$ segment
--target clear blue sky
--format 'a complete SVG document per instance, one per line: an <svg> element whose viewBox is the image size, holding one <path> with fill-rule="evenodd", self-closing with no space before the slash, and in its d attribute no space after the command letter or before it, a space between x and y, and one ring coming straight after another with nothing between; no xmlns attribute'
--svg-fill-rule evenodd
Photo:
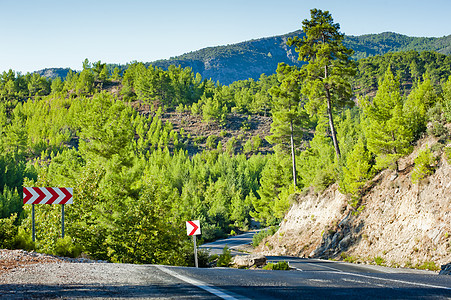
<svg viewBox="0 0 451 300"><path fill-rule="evenodd" d="M171 57L210 46L225 45L258 38L284 34L300 29L302 20L310 17L310 8L317 8L330 11L335 21L340 23L342 32L349 35L357 35L390 31L412 36L440 37L451 34L451 0L374 0L370 1L362 0L315 0L224 0L220 1L210 0L120 0L78 0L74 1L54 0L0 0L0 72L10 69L24 73L50 67L68 67L81 70L82 61L87 57L91 62L100 60L109 63L125 63L133 60L147 62Z"/></svg>

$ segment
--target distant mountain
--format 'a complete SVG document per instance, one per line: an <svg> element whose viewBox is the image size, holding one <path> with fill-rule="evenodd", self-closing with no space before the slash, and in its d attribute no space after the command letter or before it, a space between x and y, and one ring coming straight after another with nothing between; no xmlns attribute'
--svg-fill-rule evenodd
<svg viewBox="0 0 451 300"><path fill-rule="evenodd" d="M165 69L172 65L192 68L193 72L201 74L203 79L211 79L227 85L235 81L251 78L257 80L263 72L267 75L275 73L278 63L283 62L292 65L302 66L303 62L297 60L298 54L293 47L288 47L286 43L289 37L302 36L303 32L299 30L288 34L277 36L252 40L225 46L209 47L164 60L160 60L147 63ZM390 32L357 36L345 36L344 44L355 51L354 59L359 59L371 56L382 55L386 53L412 50L421 51L435 51L447 55L451 55L451 35L438 38L412 37ZM52 68L36 72L50 78L60 77L64 79L70 69ZM121 68L126 69L127 65Z"/></svg>
<svg viewBox="0 0 451 300"><path fill-rule="evenodd" d="M364 35L360 36L346 36L344 42L347 47L353 49L355 52L354 58L359 59L371 56L382 55L388 52L394 52L414 50L419 52L424 51L434 51L442 54L449 55L451 54L451 35L446 36L439 38L415 37L411 37L391 32L384 32L386 33Z"/></svg>
<svg viewBox="0 0 451 300"><path fill-rule="evenodd" d="M297 61L298 56L293 47L288 47L286 43L288 38L292 36L301 34L303 32L298 32L290 34L247 41L231 45L205 48L200 50L188 53L174 58L152 62L150 64L166 69L169 65L173 65L185 67L191 67L195 73L200 73L203 78L218 81L223 84L229 84L237 80L252 78L258 79L262 73L269 75L274 73L279 62L284 62L291 65L301 65L301 62Z"/></svg>
<svg viewBox="0 0 451 300"><path fill-rule="evenodd" d="M70 70L72 69L68 68L47 68L45 69L44 69L34 72L42 76L53 79L57 77L60 77L61 79L65 79L65 78Z"/></svg>
<svg viewBox="0 0 451 300"><path fill-rule="evenodd" d="M183 67L191 67L195 73L200 73L203 78L210 78L223 84L229 84L235 81L251 78L258 79L262 73L269 75L275 73L278 63L283 62L292 65L300 65L304 63L297 60L298 56L293 47L287 47L286 42L289 37L304 35L301 30L284 35L247 41L231 45L206 48L165 60L148 63L165 69L170 65L179 65ZM379 34L371 34L359 36L345 36L344 44L355 51L354 59L359 59L370 56L382 55L388 52L395 52L411 50L422 51L435 51L447 55L451 54L451 35L440 38L410 37L392 32L386 32Z"/></svg>

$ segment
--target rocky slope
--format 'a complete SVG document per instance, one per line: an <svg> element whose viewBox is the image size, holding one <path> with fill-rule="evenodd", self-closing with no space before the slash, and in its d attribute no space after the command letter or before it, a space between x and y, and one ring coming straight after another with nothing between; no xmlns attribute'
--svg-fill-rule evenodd
<svg viewBox="0 0 451 300"><path fill-rule="evenodd" d="M414 159L418 153L418 149L409 156L400 161L400 172L386 170L377 175L367 186L367 192L361 201L360 207L356 210L349 205L347 197L339 192L336 185L330 187L319 195L313 191L298 196L276 234L265 241L257 250L265 254L273 254L292 255L304 257L317 257L365 263L373 263L396 267L413 267L437 270L444 264L451 262L451 166L442 153L435 173L418 184L411 184L411 173ZM427 144L431 145L435 142L430 139L422 141L417 149Z"/></svg>

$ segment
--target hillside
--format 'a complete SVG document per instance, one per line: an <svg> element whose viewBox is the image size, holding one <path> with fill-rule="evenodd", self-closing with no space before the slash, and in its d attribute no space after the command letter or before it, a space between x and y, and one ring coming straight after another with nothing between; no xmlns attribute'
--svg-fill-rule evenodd
<svg viewBox="0 0 451 300"><path fill-rule="evenodd" d="M451 261L451 211L451 165L443 153L439 149L435 154L438 158L436 173L416 184L412 184L411 179L414 161L419 149L438 143L436 139L429 137L418 142L416 149L413 153L400 161L400 170L398 174L392 170L384 170L367 184L365 193L358 209L354 208L348 204L348 198L338 191L337 184L320 193L310 192L298 195L276 234L265 241L258 250L266 254L292 255L296 256L343 260L351 262L379 264L394 267L409 267L426 268L434 270Z"/></svg>

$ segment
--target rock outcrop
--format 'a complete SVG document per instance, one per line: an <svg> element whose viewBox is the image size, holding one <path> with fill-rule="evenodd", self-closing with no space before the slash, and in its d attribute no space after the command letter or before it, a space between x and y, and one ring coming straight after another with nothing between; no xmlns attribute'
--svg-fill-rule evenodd
<svg viewBox="0 0 451 300"><path fill-rule="evenodd" d="M236 267L241 268L249 268L255 266L261 266L266 264L266 257L262 255L257 255L253 254L251 255L239 255L234 257L233 263Z"/></svg>

